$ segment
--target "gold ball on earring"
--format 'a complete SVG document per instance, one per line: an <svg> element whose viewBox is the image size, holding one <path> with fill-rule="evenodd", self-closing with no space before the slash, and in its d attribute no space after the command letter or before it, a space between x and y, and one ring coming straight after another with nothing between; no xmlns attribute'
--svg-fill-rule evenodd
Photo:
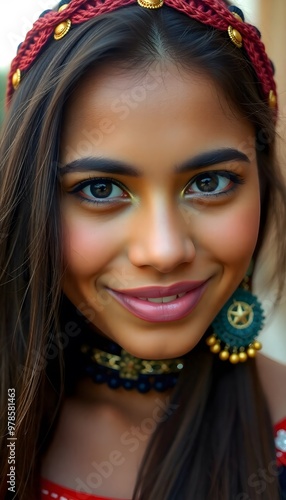
<svg viewBox="0 0 286 500"><path fill-rule="evenodd" d="M229 360L232 364L237 364L239 361L239 355L236 353L234 353L230 355Z"/></svg>
<svg viewBox="0 0 286 500"><path fill-rule="evenodd" d="M247 352L242 351L238 353L239 360L240 362L244 362L246 361L248 357L246 353Z"/></svg>
<svg viewBox="0 0 286 500"><path fill-rule="evenodd" d="M262 349L262 345L259 341L255 341L253 344L254 349L256 350L260 350Z"/></svg>
<svg viewBox="0 0 286 500"><path fill-rule="evenodd" d="M219 358L224 361L224 360L228 360L230 355L229 356L229 351L225 350L221 351L219 354Z"/></svg>
<svg viewBox="0 0 286 500"><path fill-rule="evenodd" d="M206 344L209 346L214 346L212 345L216 344L217 340L215 336L213 335L209 337L206 340Z"/></svg>
<svg viewBox="0 0 286 500"><path fill-rule="evenodd" d="M221 351L221 347L219 343L216 343L210 347L211 352L214 353L219 353Z"/></svg>
<svg viewBox="0 0 286 500"><path fill-rule="evenodd" d="M256 352L255 348L251 347L250 346L247 350L247 353L248 357L253 358L255 358L256 354Z"/></svg>

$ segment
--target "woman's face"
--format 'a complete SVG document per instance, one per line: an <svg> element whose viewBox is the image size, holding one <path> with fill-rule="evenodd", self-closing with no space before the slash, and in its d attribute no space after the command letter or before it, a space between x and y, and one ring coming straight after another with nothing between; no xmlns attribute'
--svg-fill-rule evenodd
<svg viewBox="0 0 286 500"><path fill-rule="evenodd" d="M194 347L225 302L243 279L257 241L260 213L259 183L255 153L255 134L251 125L229 106L223 94L209 78L171 65L157 65L141 72L127 73L118 69L107 69L100 74L88 73L69 100L65 114L62 137L60 175L62 187L61 205L64 229L64 252L66 265L62 289L76 307L101 331L135 356L146 358L161 359L183 355Z"/></svg>

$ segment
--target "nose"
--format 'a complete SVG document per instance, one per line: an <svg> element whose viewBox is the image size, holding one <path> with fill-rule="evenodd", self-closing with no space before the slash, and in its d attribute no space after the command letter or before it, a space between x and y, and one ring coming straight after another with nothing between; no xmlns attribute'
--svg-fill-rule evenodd
<svg viewBox="0 0 286 500"><path fill-rule="evenodd" d="M132 264L138 267L146 266L150 266L163 273L168 273L181 264L191 262L195 259L196 249L190 231L190 221L186 221L183 212L177 207L171 206L169 207L162 203L158 203L148 208L142 206L140 214L134 218L134 223L130 235L128 252L129 260Z"/></svg>

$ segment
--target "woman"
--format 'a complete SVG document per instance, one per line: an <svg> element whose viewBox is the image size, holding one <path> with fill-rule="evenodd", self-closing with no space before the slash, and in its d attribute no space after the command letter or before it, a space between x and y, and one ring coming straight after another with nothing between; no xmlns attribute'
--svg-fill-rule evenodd
<svg viewBox="0 0 286 500"><path fill-rule="evenodd" d="M90 0L73 0L43 14L28 34L12 64L8 87L8 110L1 141L1 270L2 407L6 412L8 388L11 417L7 435L7 422L3 420L2 493L19 499L58 498L111 498L151 500L201 499L277 499L283 496L283 449L284 423L279 423L277 468L273 432L276 416L286 409L284 400L273 406L266 401L253 357L262 346L256 338L263 324L263 310L251 290L250 264L256 261L270 223L276 229L277 273L282 291L285 268L285 188L275 158L276 93L273 70L256 29L244 22L242 11L221 1L203 0L189 3L169 0L164 3L150 0L96 3Z"/></svg>

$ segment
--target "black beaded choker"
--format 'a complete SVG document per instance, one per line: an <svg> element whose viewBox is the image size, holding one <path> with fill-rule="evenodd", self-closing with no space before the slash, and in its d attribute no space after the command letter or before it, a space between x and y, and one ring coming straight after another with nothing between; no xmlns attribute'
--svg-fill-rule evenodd
<svg viewBox="0 0 286 500"><path fill-rule="evenodd" d="M166 390L175 386L180 372L183 367L183 358L160 360L146 360L135 357L130 354L115 343L103 338L102 340L105 345L103 349L82 345L81 349L81 353L84 358L84 372L89 375L95 383L107 383L110 388L115 389L121 387L127 390L135 389L142 393L146 393L152 389L161 392Z"/></svg>

